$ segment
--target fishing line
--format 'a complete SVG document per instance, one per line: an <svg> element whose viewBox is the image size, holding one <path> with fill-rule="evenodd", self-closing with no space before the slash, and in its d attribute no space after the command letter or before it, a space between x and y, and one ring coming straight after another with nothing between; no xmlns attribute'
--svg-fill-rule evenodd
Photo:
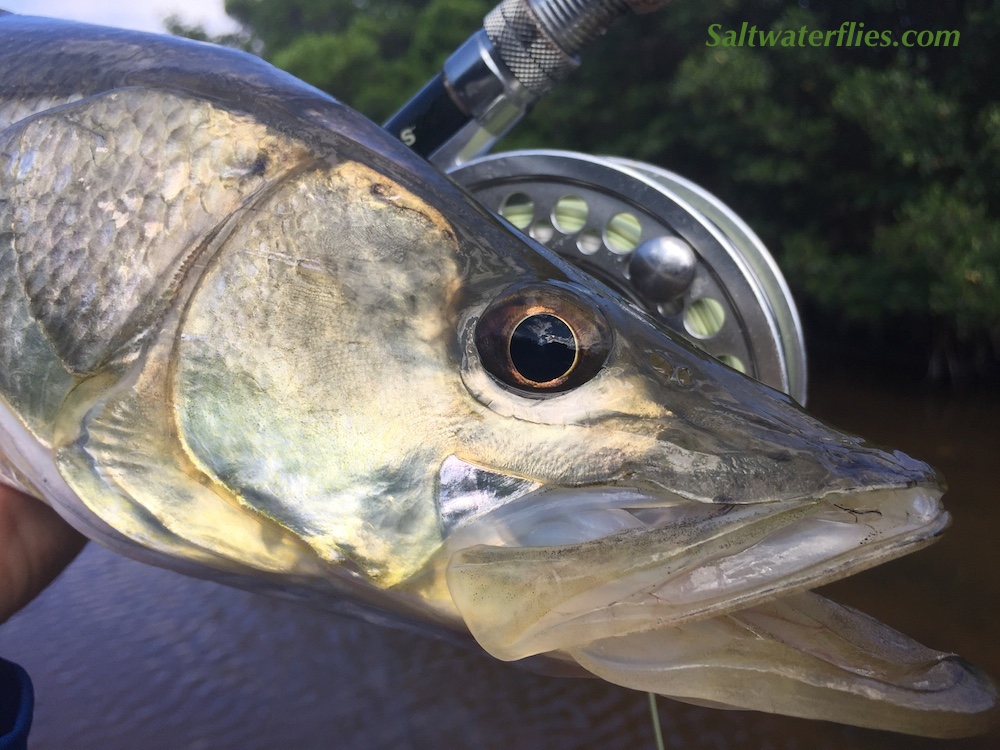
<svg viewBox="0 0 1000 750"><path fill-rule="evenodd" d="M653 729L657 750L665 750L665 746L660 721L657 704L657 697L655 693L649 691L648 696Z"/></svg>

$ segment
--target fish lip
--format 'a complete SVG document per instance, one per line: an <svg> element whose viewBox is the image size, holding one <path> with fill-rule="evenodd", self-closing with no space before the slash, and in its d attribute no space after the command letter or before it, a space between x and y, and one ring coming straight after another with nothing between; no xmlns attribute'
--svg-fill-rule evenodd
<svg viewBox="0 0 1000 750"><path fill-rule="evenodd" d="M970 736L988 731L998 718L997 691L990 677L955 655L930 649L860 612L829 601L812 592L802 592L766 602L716 618L598 641L568 649L567 654L589 671L613 683L700 704L707 702L719 707L753 709L919 735L944 738Z"/></svg>
<svg viewBox="0 0 1000 750"><path fill-rule="evenodd" d="M717 616L810 589L864 570L929 544L947 528L951 518L939 502L944 490L931 481L899 486L830 491L819 496L744 505L722 505L685 499L674 493L653 495L628 488L578 488L573 498L567 488L534 490L458 530L448 541L447 581L453 600L474 637L493 655L506 661L570 647L599 638L644 631ZM520 602L522 611L492 610L483 604L494 596ZM671 545L679 539L689 547L677 555ZM540 525L550 510L554 515Z"/></svg>
<svg viewBox="0 0 1000 750"><path fill-rule="evenodd" d="M852 554L845 552L825 560L820 570L807 569L778 585L763 588L755 592L729 597L725 611L729 612L741 610L752 605L800 593L855 574L916 551L936 541L952 523L951 515L943 508L940 499L944 492L937 484L919 483L907 488L888 487L875 489L870 492L892 491L917 494L920 499L929 501L925 514L929 515L927 523L901 534L890 536L881 541L867 545L864 552ZM695 610L681 621L691 621L716 616L717 609L706 606ZM869 493L830 492L822 500L864 496ZM797 530L794 525L787 530L793 533ZM834 501L834 507L844 507Z"/></svg>

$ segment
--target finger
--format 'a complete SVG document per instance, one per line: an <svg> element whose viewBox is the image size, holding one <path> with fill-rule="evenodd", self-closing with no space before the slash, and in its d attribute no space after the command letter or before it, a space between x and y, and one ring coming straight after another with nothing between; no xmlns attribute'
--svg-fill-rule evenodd
<svg viewBox="0 0 1000 750"><path fill-rule="evenodd" d="M0 484L0 622L4 621L38 595L75 557L87 540L70 526L49 507L40 501Z"/></svg>

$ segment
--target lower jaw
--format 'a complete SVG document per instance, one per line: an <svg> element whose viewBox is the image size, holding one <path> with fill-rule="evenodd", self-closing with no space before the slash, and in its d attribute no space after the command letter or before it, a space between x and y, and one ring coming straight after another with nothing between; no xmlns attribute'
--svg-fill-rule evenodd
<svg viewBox="0 0 1000 750"><path fill-rule="evenodd" d="M985 732L997 718L997 689L984 674L954 655L933 651L861 613L808 592L796 594L716 618L601 640L566 650L584 668L609 682L703 705L757 710L931 737L961 737Z"/></svg>

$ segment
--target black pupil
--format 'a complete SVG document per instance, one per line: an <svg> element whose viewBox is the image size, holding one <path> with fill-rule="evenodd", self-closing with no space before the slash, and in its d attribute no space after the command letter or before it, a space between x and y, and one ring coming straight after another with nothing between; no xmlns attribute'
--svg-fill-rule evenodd
<svg viewBox="0 0 1000 750"><path fill-rule="evenodd" d="M546 314L536 314L525 319L514 329L510 343L510 357L513 365L522 377L535 383L547 383L563 376L571 370L576 359L577 346L574 336L568 325L557 316Z"/></svg>

